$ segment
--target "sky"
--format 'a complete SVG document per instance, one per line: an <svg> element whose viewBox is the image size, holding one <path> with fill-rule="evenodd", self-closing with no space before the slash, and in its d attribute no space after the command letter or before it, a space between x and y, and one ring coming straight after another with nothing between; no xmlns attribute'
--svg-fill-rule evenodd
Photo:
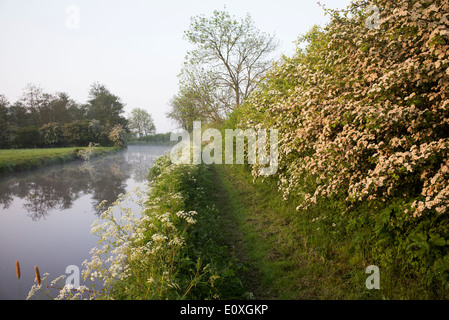
<svg viewBox="0 0 449 320"><path fill-rule="evenodd" d="M178 76L188 50L194 49L183 37L184 31L188 29L191 17L200 15L211 16L214 10L225 10L239 19L249 13L258 29L269 34L275 34L280 44L276 53L279 58L282 54L293 56L295 49L294 41L316 24L323 25L329 20L315 0L278 0L274 1L256 0L192 0L49 0L0 0L0 91L12 104L21 97L27 84L31 83L40 86L47 93L65 92L78 103L87 103L89 90L94 81L103 84L114 94L120 97L125 104L125 117L136 107L145 109L152 115L158 133L173 131L178 126L165 115L170 110L169 101L178 91ZM326 7L342 9L349 5L350 0L320 0Z"/></svg>

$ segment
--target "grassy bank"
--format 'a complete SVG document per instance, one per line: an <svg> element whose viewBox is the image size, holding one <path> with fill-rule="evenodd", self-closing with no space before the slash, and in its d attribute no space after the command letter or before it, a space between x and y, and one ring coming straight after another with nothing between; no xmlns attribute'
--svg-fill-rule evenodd
<svg viewBox="0 0 449 320"><path fill-rule="evenodd" d="M366 297L363 280L367 275L357 273L368 265L379 266L381 289L368 293L377 297L405 299L447 299L449 295L449 154L448 98L449 78L443 59L447 57L447 41L434 36L433 30L441 22L435 17L435 25L417 25L415 21L427 16L430 9L447 13L449 7L441 2L431 7L427 1L416 1L407 8L395 1L377 0L369 4L382 8L382 27L371 30L365 27L367 3L353 3L345 10L328 10L332 20L324 27L315 27L299 39L295 56L281 58L242 105L233 109L231 128L248 129L264 128L277 129L279 134L278 155L279 167L268 190L279 190L283 198L296 208L297 227L305 237L307 248L315 247L314 251L323 262L333 261L325 267L336 271L334 278L342 277L342 284L361 285L362 289L355 287L345 290L348 296ZM424 66L437 66L423 78L415 75L415 70L423 70ZM413 17L396 18L398 10L413 11ZM396 46L398 35L404 36L400 41L406 45ZM259 175L256 164L253 168L254 177Z"/></svg>
<svg viewBox="0 0 449 320"><path fill-rule="evenodd" d="M388 227L380 222L374 223L367 220L373 209L373 204L360 205L347 212L347 220L339 218L344 201L338 198L322 202L311 208L298 210L293 202L285 201L277 190L277 180L273 177L254 181L249 168L241 165L174 165L167 156L158 159L149 172L150 190L140 190L136 195L123 195L105 211L91 230L99 236L98 246L92 250L92 258L84 263L83 278L104 282L104 289L89 294L91 298L112 299L271 299L446 299L445 282L426 284L413 269L415 265L408 265L394 245L385 243L383 261L379 260L378 231ZM369 290L366 286L366 267L373 264L380 266L380 289ZM141 206L140 212L125 206L129 200ZM79 293L61 292L61 298L77 298ZM397 250L395 259L390 262L391 252ZM390 207L392 203L386 203L383 211Z"/></svg>
<svg viewBox="0 0 449 320"><path fill-rule="evenodd" d="M101 293L97 298L106 299L325 299L372 299L409 297L402 287L401 295L392 294L395 284L389 275L382 273L382 290L368 290L365 286L366 274L365 269L371 262L362 252L355 252L350 237L340 237L338 229L329 218L311 219L318 214L312 210L299 214L291 203L284 201L276 189L276 182L273 178L254 182L250 171L242 165L173 165L167 156L158 159L150 171L151 191L137 195L137 201L123 196L103 213L101 222L92 228L99 235L100 241L91 260L85 264L86 269L83 273L86 279L93 277L104 281L106 294ZM123 207L123 203L130 200L140 203L141 210L139 214ZM113 210L120 210L120 217L112 214ZM323 205L319 210L332 210ZM111 256L108 262L100 262Z"/></svg>
<svg viewBox="0 0 449 320"><path fill-rule="evenodd" d="M240 274L247 291L253 292L256 298L271 299L447 299L449 295L445 274L446 266L444 256L447 243L444 238L431 235L427 245L425 234L427 225L422 225L423 240L414 233L403 234L394 221L400 218L397 212L398 204L404 199L395 199L391 201L365 202L348 208L344 217L340 213L347 205L342 197L324 200L311 208L297 210L294 201L284 201L277 189L277 180L273 177L254 181L250 170L240 165L218 165L213 167L216 176L215 183L219 186L222 200L218 203L225 222L223 229L229 246L233 248L241 261L246 261L247 272ZM367 277L366 268L370 265L378 265L380 273L380 289L367 289L366 284ZM427 217L428 225L437 225L440 230L447 228L447 219ZM408 240L408 248L401 247ZM429 258L419 259L427 253ZM409 222L409 228L414 228L413 224ZM435 227L429 231L437 233ZM378 213L373 218L373 211Z"/></svg>
<svg viewBox="0 0 449 320"><path fill-rule="evenodd" d="M227 241L236 251L238 256L247 263L247 272L241 274L244 283L257 299L359 299L380 297L381 293L367 290L365 286L365 269L368 264L363 258L350 252L345 239L337 240L329 234L335 232L330 221L309 219L313 212L299 214L291 203L284 201L276 189L276 182L267 178L264 182L253 183L251 173L242 166L221 165L214 168L217 183L221 189L226 206L222 206L228 226L225 233L229 235Z"/></svg>
<svg viewBox="0 0 449 320"><path fill-rule="evenodd" d="M177 166L172 164L167 156L158 159L150 171L149 177L151 189L138 191L136 196L123 195L102 214L101 219L91 230L100 237L98 245L93 251L92 259L84 263L84 279L99 280L104 283L104 289L94 298L107 299L223 299L246 298L246 293L236 273L242 266L225 244L220 222L216 199L218 190L215 186L215 177L209 167L205 165L194 166L190 165ZM126 208L125 203L131 201L140 206L140 212ZM118 210L119 214L112 214Z"/></svg>
<svg viewBox="0 0 449 320"><path fill-rule="evenodd" d="M0 173L12 172L17 171L27 170L47 165L75 160L75 159L82 158L83 152L87 152L88 147L69 147L67 148L17 149L8 149L0 150ZM89 156L96 156L115 151L118 148L112 147L95 147Z"/></svg>

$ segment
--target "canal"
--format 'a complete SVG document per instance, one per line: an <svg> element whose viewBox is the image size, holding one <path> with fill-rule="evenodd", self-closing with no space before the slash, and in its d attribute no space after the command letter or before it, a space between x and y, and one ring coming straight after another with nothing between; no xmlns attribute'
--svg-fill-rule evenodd
<svg viewBox="0 0 449 320"><path fill-rule="evenodd" d="M119 194L130 192L137 187L145 187L148 183L146 178L149 169L157 158L169 150L169 146L156 146L140 145L132 146L114 154L85 161L77 161L4 176L0 176L0 299L25 299L35 279L34 266L37 265L42 275L49 272L48 283L65 273L68 266L78 266L82 271L82 262L90 258L89 251L97 245L98 237L90 233L92 223L98 219L103 210L96 208L104 199L109 203L115 202ZM21 273L19 281L16 276L16 261L19 261ZM57 296L58 292L56 289L53 296ZM81 285L85 284L81 277Z"/></svg>

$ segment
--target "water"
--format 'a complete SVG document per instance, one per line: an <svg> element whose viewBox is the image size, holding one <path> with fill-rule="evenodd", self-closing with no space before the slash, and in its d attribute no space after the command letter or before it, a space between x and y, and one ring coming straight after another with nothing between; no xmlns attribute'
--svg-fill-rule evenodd
<svg viewBox="0 0 449 320"><path fill-rule="evenodd" d="M155 159L168 151L168 146L140 146L130 146L125 150L115 154L93 159L89 162L79 161L42 168L37 170L0 177L0 299L25 299L34 281L34 265L39 266L40 274L49 273L48 282L65 273L67 265L76 265L82 270L82 261L90 258L89 251L97 245L98 237L90 233L91 226L101 213L96 207L103 200L113 203L119 194L131 191L136 187L143 187L147 185L146 176ZM21 274L20 281L16 278L15 260L20 262ZM88 285L81 278L81 285ZM57 295L58 291L54 289L53 296Z"/></svg>

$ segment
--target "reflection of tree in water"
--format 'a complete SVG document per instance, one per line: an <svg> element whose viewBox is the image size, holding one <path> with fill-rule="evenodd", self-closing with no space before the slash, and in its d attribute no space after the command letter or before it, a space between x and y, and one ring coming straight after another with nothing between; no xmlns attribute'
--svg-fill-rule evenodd
<svg viewBox="0 0 449 320"><path fill-rule="evenodd" d="M169 150L169 147L161 145L162 146L151 146L151 149L147 146L131 146L125 156L127 162L130 166L130 173L133 179L137 182L142 182L146 180L148 175L149 169L157 158L162 155Z"/></svg>
<svg viewBox="0 0 449 320"><path fill-rule="evenodd" d="M126 189L125 181L129 178L128 169L123 153L119 153L112 156L96 159L90 162L78 163L72 163L65 166L55 166L51 168L37 171L33 174L27 173L18 174L14 177L5 182L0 183L0 202L4 208L8 208L12 202L13 196L19 197L25 201L24 206L27 210L30 217L34 220L39 220L46 217L52 209L67 209L71 207L74 201L86 194L92 194L94 209L103 200L108 200L109 203L115 201L119 193L125 193Z"/></svg>
<svg viewBox="0 0 449 320"><path fill-rule="evenodd" d="M93 206L99 215L102 211L101 207L97 210L96 208L104 199L108 205L117 200L117 196L121 193L126 193L126 181L129 177L129 167L123 155L118 158L114 158L114 161L107 162L103 165L96 168L91 175L91 190L93 201L94 199Z"/></svg>
<svg viewBox="0 0 449 320"><path fill-rule="evenodd" d="M30 217L34 220L44 219L54 209L69 209L78 198L91 193L93 210L98 214L102 212L101 207L98 211L96 207L104 200L109 204L113 203L120 193L126 193L126 182L131 176L138 183L145 181L149 170L156 158L168 150L168 146L130 146L127 151L99 158L93 159L89 162L78 162L54 166L30 172L17 173L4 180L0 181L0 204L5 210L12 204L14 197L21 198Z"/></svg>
<svg viewBox="0 0 449 320"><path fill-rule="evenodd" d="M1 204L3 209L4 209L8 208L11 204L13 200L12 194L10 191L10 186L6 183L1 183L0 181L0 204Z"/></svg>

